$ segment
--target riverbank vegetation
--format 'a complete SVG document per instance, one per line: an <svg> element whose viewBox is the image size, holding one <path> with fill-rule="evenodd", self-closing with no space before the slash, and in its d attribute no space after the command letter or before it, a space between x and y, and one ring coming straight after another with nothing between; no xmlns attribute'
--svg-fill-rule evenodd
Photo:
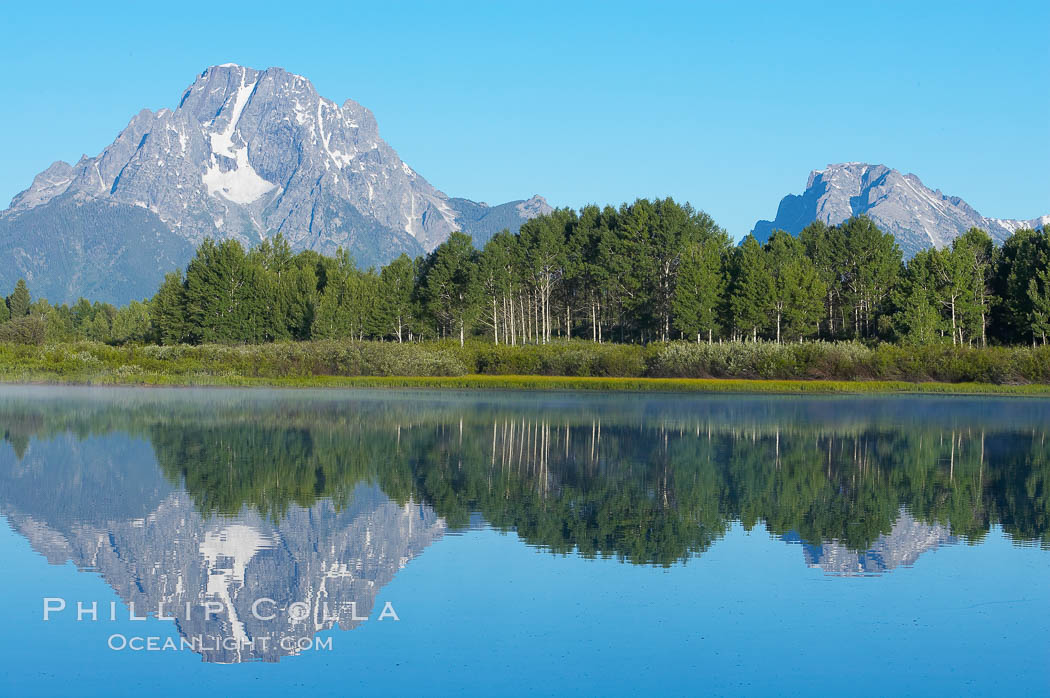
<svg viewBox="0 0 1050 698"><path fill-rule="evenodd" d="M58 382L112 384L370 386L549 389L566 388L609 390L739 390L788 392L891 391L1050 393L1050 346L1025 347L901 346L883 343L871 346L856 342L809 342L785 344L740 341L711 344L680 341L642 345L599 344L576 340L541 345L507 346L472 340L460 345L457 340L402 344L370 341L322 340L251 345L108 345L98 342L34 345L0 344L0 380L11 382Z"/></svg>

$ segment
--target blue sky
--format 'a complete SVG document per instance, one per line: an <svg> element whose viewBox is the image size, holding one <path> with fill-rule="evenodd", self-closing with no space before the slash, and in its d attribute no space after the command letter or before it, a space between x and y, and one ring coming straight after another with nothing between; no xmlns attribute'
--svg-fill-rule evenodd
<svg viewBox="0 0 1050 698"><path fill-rule="evenodd" d="M1027 218L1050 213L1050 58L1044 40L1050 28L1050 2L1010 3L791 3L503 3L499 2L275 3L103 3L6 5L0 16L0 60L5 68L3 108L0 112L0 206L54 160L99 153L141 108L174 107L183 91L206 66L233 61L258 68L277 65L312 79L320 93L336 101L352 98L375 111L381 134L409 164L445 193L495 203L541 193L553 204L573 206L669 195L705 210L738 238L760 218L772 218L782 195L801 192L810 170L843 160L876 162L917 174L927 185L964 198L985 216Z"/></svg>

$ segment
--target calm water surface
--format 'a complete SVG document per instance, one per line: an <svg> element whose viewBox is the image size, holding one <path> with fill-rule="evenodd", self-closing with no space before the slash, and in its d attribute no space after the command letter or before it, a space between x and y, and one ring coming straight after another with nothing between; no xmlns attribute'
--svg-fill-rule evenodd
<svg viewBox="0 0 1050 698"><path fill-rule="evenodd" d="M1047 695L1050 686L1050 401L993 398L673 396L426 392L0 388L0 556L2 695L182 695L203 689L213 695L486 694L798 694Z"/></svg>

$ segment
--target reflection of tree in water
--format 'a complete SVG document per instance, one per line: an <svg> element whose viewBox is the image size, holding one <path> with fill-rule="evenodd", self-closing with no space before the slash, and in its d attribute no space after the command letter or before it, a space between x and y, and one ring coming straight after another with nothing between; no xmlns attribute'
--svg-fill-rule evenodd
<svg viewBox="0 0 1050 698"><path fill-rule="evenodd" d="M144 407L69 411L37 409L35 432L72 428L79 433L118 430L148 435L165 476L174 484L183 485L204 514L233 513L248 505L278 520L292 503L307 507L324 497L341 507L359 483L378 484L395 502L425 501L453 527L466 526L476 510L492 525L554 551L616 557L633 563L670 564L706 550L737 519L749 528L762 521L774 535L794 535L810 545L830 541L862 551L892 531L903 507L918 521L949 526L953 534L976 542L997 522L1016 540L1050 544L1050 504L1047 493L1050 465L1044 422L1024 428L974 419L988 407L948 419L895 418L904 402L870 414L859 408L842 417L831 405L724 399L639 413L628 410L555 407L395 400L197 404L156 402Z"/></svg>

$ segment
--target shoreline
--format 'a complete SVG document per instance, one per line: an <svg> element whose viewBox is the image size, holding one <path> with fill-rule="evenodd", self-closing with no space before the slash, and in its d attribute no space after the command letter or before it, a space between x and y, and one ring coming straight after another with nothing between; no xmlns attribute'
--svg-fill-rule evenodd
<svg viewBox="0 0 1050 698"><path fill-rule="evenodd" d="M0 376L0 385L29 385L119 387L175 387L333 389L397 389L470 390L493 391L498 390L643 393L718 393L806 395L815 394L923 394L965 396L984 395L1050 398L1050 384L1012 384L921 382L878 380L734 379L708 378L635 378L476 374L444 377L420 376L329 376L265 377L161 374L64 376L42 373L29 373L22 376Z"/></svg>

